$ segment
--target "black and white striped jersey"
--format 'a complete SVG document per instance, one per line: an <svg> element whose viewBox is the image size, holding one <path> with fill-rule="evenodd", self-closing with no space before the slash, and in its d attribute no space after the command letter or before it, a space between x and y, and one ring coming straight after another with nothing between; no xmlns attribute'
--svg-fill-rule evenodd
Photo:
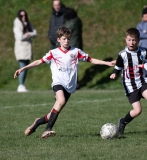
<svg viewBox="0 0 147 160"><path fill-rule="evenodd" d="M114 68L113 73L116 73L118 75L119 72L122 71L122 83L124 87L126 94L128 94L132 92L137 89L139 89L143 84L147 83L147 71L145 69L139 68L136 66L139 64L145 64L143 63L147 62L147 50L143 48L139 47L138 48L136 51L129 51L128 47L125 48L125 49L120 52L119 52L117 60L116 59L116 64Z"/></svg>

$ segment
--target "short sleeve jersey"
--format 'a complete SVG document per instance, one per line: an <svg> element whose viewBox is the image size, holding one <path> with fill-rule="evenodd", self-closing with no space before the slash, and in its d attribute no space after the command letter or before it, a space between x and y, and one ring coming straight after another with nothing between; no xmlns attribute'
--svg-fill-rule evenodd
<svg viewBox="0 0 147 160"><path fill-rule="evenodd" d="M138 64L142 64L146 63L147 59L147 53L146 49L139 47L138 48L136 51L130 51L127 46L125 49L120 52L119 52L115 67L113 73L118 73L116 72L122 71L122 83L125 90L126 94L127 95L132 92L133 92L137 89L139 89L143 85L147 83L147 73L145 69L139 68L137 66Z"/></svg>
<svg viewBox="0 0 147 160"><path fill-rule="evenodd" d="M70 46L68 50L64 51L59 47L58 48L51 50L41 59L43 63L45 63L50 64L50 68L52 73L52 87L55 85L61 85L65 88L68 93L71 93L75 91L77 83L77 77L78 65L78 61L90 61L91 58L86 53L79 49L77 48L71 47Z"/></svg>

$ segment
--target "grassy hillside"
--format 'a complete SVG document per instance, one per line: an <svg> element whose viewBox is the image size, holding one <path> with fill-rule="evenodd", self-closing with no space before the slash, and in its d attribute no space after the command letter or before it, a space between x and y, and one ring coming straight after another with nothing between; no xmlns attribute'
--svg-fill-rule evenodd
<svg viewBox="0 0 147 160"><path fill-rule="evenodd" d="M141 15L142 7L146 4L145 0L140 1L126 0L117 0L119 1L111 0L75 0L73 1L63 0L63 3L67 6L72 7L78 10L78 16L82 19L83 23L83 35L84 51L88 53L92 57L105 60L114 59L117 57L117 53L124 48L125 44L124 38L126 30L131 27L136 27L137 23L141 20ZM38 35L33 41L33 46L34 60L42 57L50 49L50 45L49 41L47 37L48 27L50 17L52 9L52 4L51 0L26 0L22 1L18 0L9 0L11 1L0 0L0 24L1 28L0 37L1 41L0 46L0 90L16 90L17 84L18 86L18 81L13 79L14 72L19 66L14 56L14 38L12 29L13 25L13 21L16 16L17 11L22 8L23 8L28 12L30 21L31 21L38 33ZM80 81L82 87L95 88L95 89L108 87L111 88L121 88L120 79L113 81L108 78L113 68L106 67L102 66L95 66L88 63L80 63L79 77ZM28 71L28 76L26 81L26 85L29 90L37 90L50 88L51 80L51 74L48 65L43 65L39 67Z"/></svg>

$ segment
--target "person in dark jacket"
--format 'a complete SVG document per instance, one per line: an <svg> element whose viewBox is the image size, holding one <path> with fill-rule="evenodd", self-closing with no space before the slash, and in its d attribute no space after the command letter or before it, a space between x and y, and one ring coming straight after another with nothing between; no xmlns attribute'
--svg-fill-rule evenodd
<svg viewBox="0 0 147 160"><path fill-rule="evenodd" d="M73 47L80 48L82 51L83 49L82 33L82 23L81 19L77 16L77 12L74 9L70 8L66 8L66 10L64 16L64 26L68 28L69 29L70 29L72 35L70 41L70 46L75 46Z"/></svg>
<svg viewBox="0 0 147 160"><path fill-rule="evenodd" d="M48 37L51 43L51 49L55 49L57 46L57 36L56 32L59 27L63 26L64 18L65 9L66 9L65 5L63 4L62 3L60 0L53 0L53 9L51 17L49 26Z"/></svg>
<svg viewBox="0 0 147 160"><path fill-rule="evenodd" d="M82 23L81 19L77 16L77 12L74 9L70 8L66 8L66 10L64 16L64 26L68 28L71 31L70 46L72 46L80 49L83 50L83 46L82 33ZM78 78L77 79L77 85L76 89L80 89L80 86Z"/></svg>

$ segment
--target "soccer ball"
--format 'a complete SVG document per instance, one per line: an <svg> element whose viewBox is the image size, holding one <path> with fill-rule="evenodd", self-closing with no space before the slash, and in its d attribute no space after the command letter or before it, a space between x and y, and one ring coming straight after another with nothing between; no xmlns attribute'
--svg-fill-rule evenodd
<svg viewBox="0 0 147 160"><path fill-rule="evenodd" d="M118 137L118 128L115 124L111 123L105 123L107 124L103 125L100 131L100 136L101 134L102 139L111 139L115 137Z"/></svg>

